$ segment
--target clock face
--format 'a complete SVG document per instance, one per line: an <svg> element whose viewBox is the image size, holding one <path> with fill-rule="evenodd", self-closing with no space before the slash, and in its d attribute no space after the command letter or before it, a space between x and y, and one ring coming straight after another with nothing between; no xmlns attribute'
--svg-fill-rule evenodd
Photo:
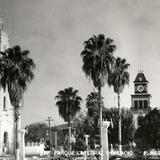
<svg viewBox="0 0 160 160"><path fill-rule="evenodd" d="M139 92L143 92L144 90L144 86L143 85L139 85L138 84L137 89Z"/></svg>

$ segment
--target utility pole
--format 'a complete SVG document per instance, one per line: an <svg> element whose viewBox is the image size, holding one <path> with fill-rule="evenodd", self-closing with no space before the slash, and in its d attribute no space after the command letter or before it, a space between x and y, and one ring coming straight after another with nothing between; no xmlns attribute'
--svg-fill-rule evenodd
<svg viewBox="0 0 160 160"><path fill-rule="evenodd" d="M50 148L50 152L51 150L51 121L54 121L52 117L48 117L48 119L44 121L48 121L49 129L49 136Z"/></svg>

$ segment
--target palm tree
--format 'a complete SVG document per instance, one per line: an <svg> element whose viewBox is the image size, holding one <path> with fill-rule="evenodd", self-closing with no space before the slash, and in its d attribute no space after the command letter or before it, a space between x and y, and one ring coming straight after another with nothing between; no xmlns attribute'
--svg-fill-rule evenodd
<svg viewBox="0 0 160 160"><path fill-rule="evenodd" d="M99 94L96 92L91 92L88 96L87 94L86 103L86 108L88 109L88 113L87 111L89 117L93 117L94 119L94 120L98 118L98 109L99 111L98 102Z"/></svg>
<svg viewBox="0 0 160 160"><path fill-rule="evenodd" d="M63 118L65 122L68 122L69 130L69 149L71 152L71 122L76 115L78 111L79 112L81 108L80 107L81 101L82 103L82 99L79 95L78 97L78 90L75 90L71 87L68 88L63 89L65 90L61 90L56 94L58 95L54 98L57 100L56 105L57 106L59 111L59 115Z"/></svg>
<svg viewBox="0 0 160 160"><path fill-rule="evenodd" d="M94 121L97 122L98 122L99 115L98 111L99 113L99 103L98 105L99 93L97 92L91 92L91 93L87 95L87 97L85 101L86 101L86 107L88 110L87 114L89 115L87 116L94 118ZM103 100L102 102L103 98L104 97L101 97L102 105L101 103L102 109L102 111L104 111L105 108L104 107ZM101 112L103 113L105 112Z"/></svg>
<svg viewBox="0 0 160 160"><path fill-rule="evenodd" d="M108 78L111 72L112 72L112 68L114 63L114 58L113 53L116 48L117 47L113 44L113 40L109 38L104 38L106 37L102 34L97 35L99 36L95 36L95 35L88 40L84 42L84 49L81 53L82 58L83 62L82 68L87 78L88 77L93 81L94 87L98 89L99 96L98 100L99 108L100 128L100 149L102 153L102 117L101 92L101 88L108 82Z"/></svg>
<svg viewBox="0 0 160 160"><path fill-rule="evenodd" d="M114 72L111 75L109 79L111 85L112 83L114 90L115 94L116 92L118 97L118 102L119 118L119 152L122 153L122 143L121 138L122 140L121 131L121 119L120 102L120 93L122 93L124 88L126 84L129 84L129 74L128 70L127 72L129 65L126 61L126 59L122 59L119 57L118 57L115 62Z"/></svg>
<svg viewBox="0 0 160 160"><path fill-rule="evenodd" d="M32 59L28 57L30 53L29 50L25 50L23 51L20 46L15 46L12 48L10 48L3 52L1 52L0 63L0 83L4 89L5 90L7 86L11 103L12 104L14 108L15 122L16 128L15 132L16 138L16 145L15 149L16 155L16 160L20 158L19 155L19 150L20 132L19 134L20 126L20 110L22 106L23 95L27 88L30 82L33 80L34 76L33 69L35 68L35 64L33 60Z"/></svg>

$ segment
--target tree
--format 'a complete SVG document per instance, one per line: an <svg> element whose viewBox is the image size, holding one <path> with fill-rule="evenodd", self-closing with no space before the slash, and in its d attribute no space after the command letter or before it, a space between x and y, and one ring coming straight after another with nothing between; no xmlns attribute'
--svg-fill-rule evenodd
<svg viewBox="0 0 160 160"><path fill-rule="evenodd" d="M114 70L112 74L110 74L110 76L109 80L112 85L113 85L114 91L117 95L118 97L118 101L119 117L119 152L122 153L122 144L121 127L121 121L120 104L120 93L122 93L124 88L126 84L129 84L129 72L127 70L129 66L129 65L130 64L126 63L126 59L122 59L119 57L117 58L116 58Z"/></svg>
<svg viewBox="0 0 160 160"><path fill-rule="evenodd" d="M99 129L97 121L98 115L94 116L94 114L90 117L88 113L86 115L82 114L77 117L74 119L75 135L76 141L84 141L84 135L89 135L89 144L91 149L94 149L96 143L97 145L99 136L98 138L97 136L99 133L98 129ZM117 146L118 142L118 130L119 114L119 110L116 108L104 108L103 111L103 119L106 119L113 122L110 123L112 123L108 129L109 137L109 143L115 145L113 146ZM133 142L134 134L134 127L132 119L133 119L133 116L129 109L121 108L122 124L122 139L123 145L128 146L129 146L130 143ZM93 111L90 112L93 113L94 109L97 108L98 110L98 106L96 104L95 107L92 107Z"/></svg>
<svg viewBox="0 0 160 160"><path fill-rule="evenodd" d="M5 90L7 86L11 103L13 105L14 109L15 116L16 130L16 159L19 159L19 145L20 135L19 131L20 129L20 110L22 106L23 96L30 82L33 80L34 76L33 69L35 68L35 64L33 60L30 58L29 57L30 52L29 50L25 50L23 51L20 46L17 45L12 48L10 48L1 53L0 62L0 82L2 86L4 89Z"/></svg>
<svg viewBox="0 0 160 160"><path fill-rule="evenodd" d="M86 149L85 141L84 137L85 133L86 135L88 131L92 130L92 126L93 120L91 123L87 123L91 121L87 119L87 116L82 113L77 116L79 117L74 118L74 130L75 128L74 136L76 140L76 143L75 144L71 144L73 145L72 149L76 151L84 151L82 150Z"/></svg>
<svg viewBox="0 0 160 160"><path fill-rule="evenodd" d="M152 148L153 149L159 149L160 147L160 111L155 108L156 109L151 110L143 119L141 117L141 123L139 123L139 126L135 133L135 140L137 147L143 151L143 150L147 150Z"/></svg>
<svg viewBox="0 0 160 160"><path fill-rule="evenodd" d="M124 145L128 145L133 141L134 135L134 129L133 120L133 116L130 110L129 109L121 108L121 112L122 126L122 144ZM109 140L110 144L117 145L118 143L118 137L119 137L117 133L118 133L118 129L119 115L119 109L115 108L108 108L110 109L105 109L104 114L106 119L110 120L111 122L111 124L109 128Z"/></svg>
<svg viewBox="0 0 160 160"><path fill-rule="evenodd" d="M96 141L101 137L97 135L99 135L99 125L98 127L99 121L99 106L98 102L99 98L99 93L97 92L91 92L91 93L87 95L86 102L87 113L87 117L86 117L88 121L93 121L92 126L92 130L89 132L88 133L90 136L90 140L94 141L90 143L93 149L93 145L91 144L100 143ZM104 112L105 108L104 107L103 102L101 103L102 111L102 116L104 119ZM86 128L90 128L88 125ZM102 95L101 98L102 99L103 99ZM86 123L87 125L87 122Z"/></svg>
<svg viewBox="0 0 160 160"><path fill-rule="evenodd" d="M65 90L60 90L55 98L57 100L56 105L57 106L59 111L59 115L63 118L65 122L68 122L69 130L69 150L71 150L71 122L75 116L78 111L80 111L80 105L82 101L82 99L79 95L78 97L78 90L75 90L71 87L67 88L63 89Z"/></svg>
<svg viewBox="0 0 160 160"><path fill-rule="evenodd" d="M97 137L96 137L98 133L97 130L98 132L97 124L96 124L94 119L93 117L89 117L88 114L84 115L85 114L82 114L80 115L74 119L75 134L74 135L76 139L76 142L80 141L84 141L85 143L85 137L83 136L88 135L89 135L89 143L88 143L90 146L90 148L94 149L94 144L96 143Z"/></svg>
<svg viewBox="0 0 160 160"><path fill-rule="evenodd" d="M28 131L26 135L25 133L25 142L39 142L45 139L46 138L46 134L48 127L46 123L35 123L28 125L24 128L27 128Z"/></svg>
<svg viewBox="0 0 160 160"><path fill-rule="evenodd" d="M111 73L114 62L114 60L113 53L116 48L117 47L113 44L113 40L109 38L104 38L106 37L102 34L97 35L99 36L94 36L90 38L86 41L84 43L84 49L81 53L82 58L83 62L82 68L87 78L88 77L93 81L94 87L98 90L99 96L98 102L99 106L99 110L100 126L100 148L102 152L102 109L101 101L101 89L108 81L109 74Z"/></svg>
<svg viewBox="0 0 160 160"><path fill-rule="evenodd" d="M75 145L74 143L72 147L74 151L84 151L88 148L87 147L84 141L85 140L80 139L77 139L75 143Z"/></svg>
<svg viewBox="0 0 160 160"><path fill-rule="evenodd" d="M91 93L87 95L86 102L87 114L89 117L93 117L95 119L93 120L98 120L99 114L98 113L99 109L98 104L99 94L96 92L91 92ZM102 100L102 97L101 98Z"/></svg>

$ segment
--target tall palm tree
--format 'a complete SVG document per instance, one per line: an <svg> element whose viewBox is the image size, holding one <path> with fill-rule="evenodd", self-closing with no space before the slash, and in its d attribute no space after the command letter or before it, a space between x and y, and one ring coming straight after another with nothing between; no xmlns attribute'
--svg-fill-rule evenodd
<svg viewBox="0 0 160 160"><path fill-rule="evenodd" d="M80 107L82 100L83 99L79 96L78 95L78 90L75 90L71 87L67 88L63 89L65 90L61 90L56 94L58 95L54 98L57 100L56 105L57 106L59 111L59 115L63 118L65 122L68 122L69 130L69 149L71 152L71 122L76 115L78 111L79 112L81 108Z"/></svg>
<svg viewBox="0 0 160 160"><path fill-rule="evenodd" d="M35 64L33 60L30 58L29 57L30 52L29 50L25 50L23 51L20 46L17 45L12 48L10 48L3 52L1 52L0 59L0 83L4 89L5 90L7 86L11 103L12 104L14 108L15 122L16 128L15 132L16 140L16 145L15 149L16 155L16 160L20 158L19 155L19 150L20 132L19 134L20 126L20 110L22 106L22 103L23 95L27 88L30 82L33 80L34 76L33 69L35 68Z"/></svg>
<svg viewBox="0 0 160 160"><path fill-rule="evenodd" d="M118 97L118 102L119 118L119 152L122 153L122 143L121 138L122 140L121 131L121 119L120 102L120 93L122 93L125 86L125 85L129 84L129 74L128 69L129 65L124 58L122 59L119 57L117 57L115 63L114 72L111 74L109 80L111 85L112 83L114 90L115 94L116 92Z"/></svg>
<svg viewBox="0 0 160 160"><path fill-rule="evenodd" d="M88 40L84 42L84 49L81 53L82 58L83 62L82 68L87 78L88 77L93 81L94 87L98 89L99 97L98 101L99 107L100 128L100 149L102 153L102 107L101 102L102 104L101 97L101 89L107 82L108 84L108 78L111 72L112 72L112 68L114 63L114 58L113 53L116 48L117 47L113 44L113 40L109 38L104 38L106 37L102 34L97 35L99 36L95 36L95 35Z"/></svg>

